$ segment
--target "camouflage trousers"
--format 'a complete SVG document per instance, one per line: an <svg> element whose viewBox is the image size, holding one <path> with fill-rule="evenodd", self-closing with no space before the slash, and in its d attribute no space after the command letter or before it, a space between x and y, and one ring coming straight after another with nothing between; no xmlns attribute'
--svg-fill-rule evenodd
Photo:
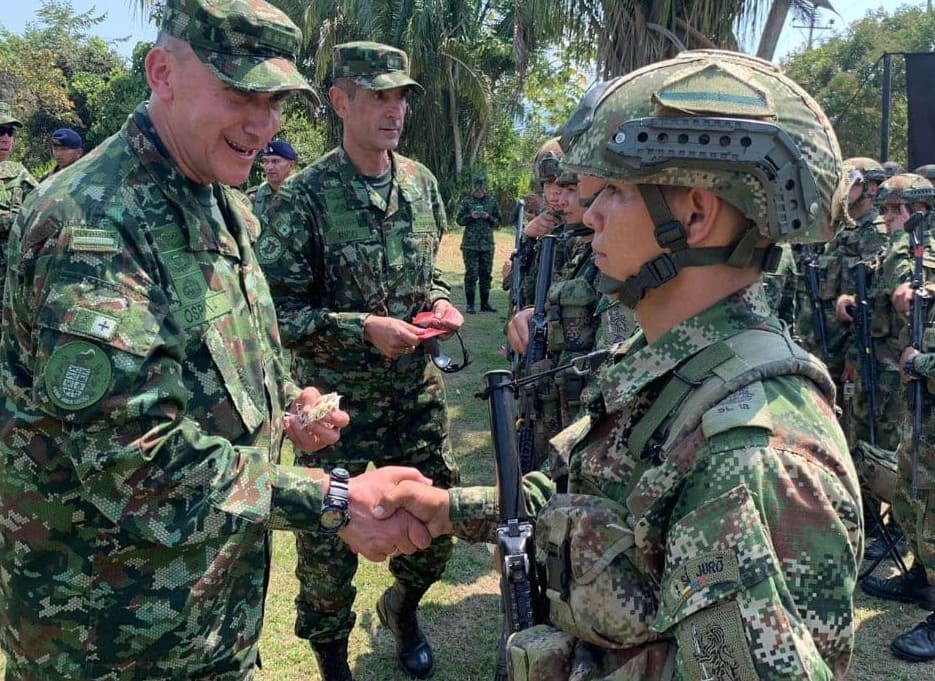
<svg viewBox="0 0 935 681"><path fill-rule="evenodd" d="M895 516L910 543L916 558L925 567L929 583L935 584L935 409L929 406L927 415L923 420L923 434L918 457L918 499L913 499L911 492L912 471L911 448L911 422L908 418L904 422L904 436L897 452L897 486L893 507Z"/></svg>
<svg viewBox="0 0 935 681"><path fill-rule="evenodd" d="M482 305L489 302L489 294L491 286L493 258L494 254L493 250L462 249L462 255L465 268L464 285L466 300L468 305L473 305L475 300L475 286L479 286L480 300Z"/></svg>
<svg viewBox="0 0 935 681"><path fill-rule="evenodd" d="M432 479L436 487L447 488L458 485L459 475L448 437L448 422L443 385L435 369L425 373L425 381L375 389L373 385L342 384L340 390L344 396L341 406L351 416L351 425L342 432L339 444L313 454L297 453L296 463L329 471L336 466L346 467L352 476L362 474L371 462L378 467L389 465L413 466ZM352 581L358 566L358 558L339 538L323 536L316 532L297 532L297 574L301 589L296 599L297 614L295 632L297 636L315 642L326 642L348 637L357 617L352 609L356 594ZM438 537L426 550L407 556L394 557L389 562L389 569L399 583L425 590L442 576L453 549L451 537Z"/></svg>
<svg viewBox="0 0 935 681"><path fill-rule="evenodd" d="M857 381L853 402L853 426L852 430L856 441L870 441L870 419L874 420L876 435L876 446L894 452L899 444L901 424L907 410L905 393L902 389L898 372L879 368L877 374L876 409L877 413L875 417L869 413L869 402L867 398L867 391L860 380Z"/></svg>

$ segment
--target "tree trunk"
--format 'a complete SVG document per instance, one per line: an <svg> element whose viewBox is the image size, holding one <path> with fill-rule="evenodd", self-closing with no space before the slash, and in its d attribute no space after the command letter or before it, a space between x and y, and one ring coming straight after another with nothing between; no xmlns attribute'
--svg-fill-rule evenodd
<svg viewBox="0 0 935 681"><path fill-rule="evenodd" d="M461 134L458 112L457 99L457 93L455 72L459 67L453 60L449 60L447 72L448 78L449 120L452 130L452 134L454 169L455 175L459 177L463 167L463 156Z"/></svg>
<svg viewBox="0 0 935 681"><path fill-rule="evenodd" d="M792 0L773 0L759 44L756 56L766 60L772 60L787 16L792 4Z"/></svg>

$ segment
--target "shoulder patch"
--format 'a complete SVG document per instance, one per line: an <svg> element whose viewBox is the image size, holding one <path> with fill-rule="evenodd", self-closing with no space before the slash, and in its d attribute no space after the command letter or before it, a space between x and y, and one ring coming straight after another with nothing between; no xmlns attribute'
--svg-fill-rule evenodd
<svg viewBox="0 0 935 681"><path fill-rule="evenodd" d="M79 410L94 404L100 400L108 390L112 374L111 358L99 347L88 342L78 341L65 344L55 349L48 360L43 377L46 390L52 402L60 408L71 411Z"/></svg>
<svg viewBox="0 0 935 681"><path fill-rule="evenodd" d="M265 231L260 237L257 243L256 249L258 261L262 265L274 264L285 252L285 245L278 235L269 231Z"/></svg>

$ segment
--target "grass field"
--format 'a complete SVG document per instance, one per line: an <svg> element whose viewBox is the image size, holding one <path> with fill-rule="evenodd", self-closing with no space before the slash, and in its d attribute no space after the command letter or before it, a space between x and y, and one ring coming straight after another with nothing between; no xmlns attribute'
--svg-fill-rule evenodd
<svg viewBox="0 0 935 681"><path fill-rule="evenodd" d="M435 648L436 662L435 681L491 681L493 673L494 655L499 633L498 590L490 552L486 546L458 543L444 578L429 591L420 610L424 627ZM473 395L482 387L482 375L490 369L507 367L498 353L507 306L507 296L495 284L492 303L499 313L467 316L463 333L474 362L466 370L446 378L450 409L453 446L461 467L463 484L490 484L493 480L493 463L489 445L486 405ZM294 540L288 533L276 533L266 621L262 643L263 670L256 677L261 681L321 681L309 645L293 636L293 599L296 593ZM892 638L924 618L925 612L917 608L870 599L857 592L858 620L857 643L848 678L858 681L935 679L935 663L911 665L892 659L887 646ZM394 639L379 623L373 606L391 580L385 565L362 560L356 580L358 621L351 640L351 666L358 681L404 681L407 677L395 667ZM463 308L462 269L458 234L451 234L443 243L440 264L454 288L454 303ZM506 229L498 233L494 280L497 284L500 264L510 253L512 238ZM0 673L5 666L0 658Z"/></svg>

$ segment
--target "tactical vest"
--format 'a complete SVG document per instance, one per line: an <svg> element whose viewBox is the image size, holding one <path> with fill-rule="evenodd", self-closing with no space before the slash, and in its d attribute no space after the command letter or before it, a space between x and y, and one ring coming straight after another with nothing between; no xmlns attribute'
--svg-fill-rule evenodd
<svg viewBox="0 0 935 681"><path fill-rule="evenodd" d="M623 505L602 497L575 493L554 495L536 521L537 560L545 574L545 589L552 627L538 627L514 634L510 640L511 678L529 681L555 681L554 669L581 670L580 643L590 647L598 678L637 678L666 681L674 677L671 649L649 675L644 668L647 654L657 655L669 639L655 639L695 612L667 599L667 591L644 557L657 552L665 541L665 529L651 525L655 506L666 503L667 492L679 487L680 476L658 495L638 518ZM631 429L626 443L637 465L624 496L629 498L644 472L667 460L674 448L701 425L706 443L740 427L757 425L757 414L732 408L732 397L755 383L781 376L803 376L817 386L831 405L834 401L835 386L823 364L793 343L786 330L748 329L704 349L673 371L652 406ZM616 668L612 662L621 650L643 645L643 652L632 658L626 656ZM590 427L581 427L564 443L571 448L583 441Z"/></svg>

